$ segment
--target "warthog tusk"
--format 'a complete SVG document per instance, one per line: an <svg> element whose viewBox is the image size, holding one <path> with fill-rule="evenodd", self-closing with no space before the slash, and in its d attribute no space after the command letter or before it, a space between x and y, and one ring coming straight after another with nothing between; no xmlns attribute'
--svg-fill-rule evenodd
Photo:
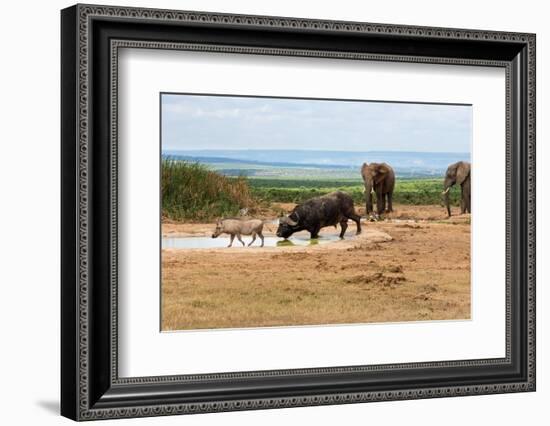
<svg viewBox="0 0 550 426"><path fill-rule="evenodd" d="M442 196L443 195L447 194L450 190L451 188L450 187L448 188L444 191L442 192Z"/></svg>

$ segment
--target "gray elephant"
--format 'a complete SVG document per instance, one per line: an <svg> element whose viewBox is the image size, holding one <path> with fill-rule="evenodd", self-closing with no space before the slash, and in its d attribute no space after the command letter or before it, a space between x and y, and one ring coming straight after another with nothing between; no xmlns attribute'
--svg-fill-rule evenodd
<svg viewBox="0 0 550 426"><path fill-rule="evenodd" d="M461 200L460 205L461 209L461 213L471 213L471 183L470 172L471 166L469 162L461 161L450 165L447 169L444 181L444 190L442 193L449 218L451 215L449 193L450 190L453 185L457 184L461 186Z"/></svg>
<svg viewBox="0 0 550 426"><path fill-rule="evenodd" d="M385 163L372 163L370 164L364 163L361 169L361 174L364 182L366 202L366 211L367 215L373 212L372 194L376 193L377 209L377 213L381 215L384 211L389 212L393 212L392 201L393 193L395 185L395 174L392 167Z"/></svg>

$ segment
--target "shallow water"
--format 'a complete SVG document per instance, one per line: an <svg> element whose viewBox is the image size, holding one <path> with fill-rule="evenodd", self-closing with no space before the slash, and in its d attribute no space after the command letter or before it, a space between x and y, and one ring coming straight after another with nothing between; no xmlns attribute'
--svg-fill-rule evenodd
<svg viewBox="0 0 550 426"><path fill-rule="evenodd" d="M162 240L162 248L181 249L216 248L225 248L229 243L229 237L220 237L216 238L206 237L164 237ZM269 236L264 238L264 247L278 247L301 246L306 246L324 244L341 240L337 235L331 235L321 236L317 239L311 239L305 236L293 236L286 240L276 237ZM262 241L257 237L251 247L260 247ZM247 247L251 240L251 237L241 237ZM235 238L232 247L242 247L242 244Z"/></svg>

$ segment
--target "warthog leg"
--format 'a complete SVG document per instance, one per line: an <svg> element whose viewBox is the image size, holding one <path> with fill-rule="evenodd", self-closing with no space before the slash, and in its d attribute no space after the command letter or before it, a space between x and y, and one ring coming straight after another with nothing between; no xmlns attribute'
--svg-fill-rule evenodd
<svg viewBox="0 0 550 426"><path fill-rule="evenodd" d="M233 234L231 234L230 237L230 242L228 246L229 247L231 247L233 243L235 235Z"/></svg>
<svg viewBox="0 0 550 426"><path fill-rule="evenodd" d="M262 233L260 231L258 234L259 238L260 236L261 242L261 247L265 246L264 245L264 237Z"/></svg>
<svg viewBox="0 0 550 426"><path fill-rule="evenodd" d="M256 233L253 233L252 236L252 241L247 245L250 247L256 239Z"/></svg>
<svg viewBox="0 0 550 426"><path fill-rule="evenodd" d="M242 240L241 237L241 236L240 234L237 234L237 238L242 244L244 248L245 244Z"/></svg>

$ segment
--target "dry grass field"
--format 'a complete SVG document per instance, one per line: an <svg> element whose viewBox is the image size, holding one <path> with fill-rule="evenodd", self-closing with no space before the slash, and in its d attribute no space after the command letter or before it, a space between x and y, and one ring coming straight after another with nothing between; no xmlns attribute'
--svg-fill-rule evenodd
<svg viewBox="0 0 550 426"><path fill-rule="evenodd" d="M162 330L225 328L433 320L470 319L470 215L447 217L440 206L397 206L386 221L364 222L364 231L361 237L313 247L261 247L220 249L167 249L162 251ZM214 224L189 224L167 223L163 225L163 235L210 235ZM350 224L346 235L354 236L355 226ZM336 232L333 228L324 228L320 234ZM275 224L267 228L266 236L275 230ZM293 205L280 205L285 211Z"/></svg>

